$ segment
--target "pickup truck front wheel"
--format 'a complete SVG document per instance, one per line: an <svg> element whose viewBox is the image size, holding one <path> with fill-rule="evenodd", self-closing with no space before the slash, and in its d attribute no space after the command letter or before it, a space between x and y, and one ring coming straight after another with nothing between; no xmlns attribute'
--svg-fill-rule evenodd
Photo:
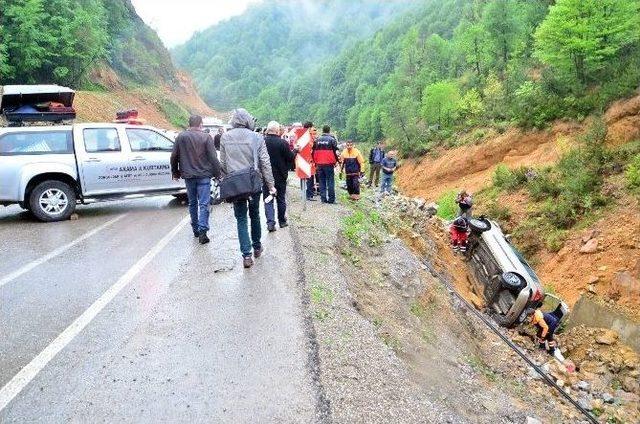
<svg viewBox="0 0 640 424"><path fill-rule="evenodd" d="M73 189L67 184L61 181L49 180L38 184L31 192L29 198L29 208L37 219L44 222L52 222L65 220L69 218L74 211L76 206L76 195Z"/></svg>

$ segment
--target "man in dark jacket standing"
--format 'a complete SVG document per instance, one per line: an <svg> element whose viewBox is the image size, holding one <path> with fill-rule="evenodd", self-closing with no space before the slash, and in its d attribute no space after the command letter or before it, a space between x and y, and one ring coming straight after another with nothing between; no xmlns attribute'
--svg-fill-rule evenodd
<svg viewBox="0 0 640 424"><path fill-rule="evenodd" d="M277 121L272 121L268 123L266 130L265 141L270 160L275 186L277 193L275 200L265 203L265 213L267 221L267 227L269 232L276 232L275 207L274 203L277 203L277 211L278 221L280 228L284 228L288 226L286 215L286 193L288 174L289 170L292 168L296 153L290 150L287 142L281 138L282 127ZM265 183L263 194L266 202L271 195Z"/></svg>
<svg viewBox="0 0 640 424"><path fill-rule="evenodd" d="M189 120L189 129L179 134L176 139L170 161L173 180L183 178L186 184L192 228L195 237L198 237L201 244L205 244L210 241L207 235L209 228L209 211L211 191L211 177L220 178L221 174L221 167L218 160L213 140L210 135L204 132L202 128L202 117L193 115Z"/></svg>
<svg viewBox="0 0 640 424"><path fill-rule="evenodd" d="M335 203L335 174L334 170L336 164L339 160L337 141L335 137L330 134L331 128L325 125L323 128L323 134L315 140L313 147L312 154L313 160L317 168L316 174L319 181L319 189L322 203Z"/></svg>
<svg viewBox="0 0 640 424"><path fill-rule="evenodd" d="M369 162L370 166L369 179L368 187L371 187L374 183L377 188L378 187L382 165L381 166L382 161L385 157L385 153L383 144L380 140L377 145L377 146L371 149L369 156Z"/></svg>

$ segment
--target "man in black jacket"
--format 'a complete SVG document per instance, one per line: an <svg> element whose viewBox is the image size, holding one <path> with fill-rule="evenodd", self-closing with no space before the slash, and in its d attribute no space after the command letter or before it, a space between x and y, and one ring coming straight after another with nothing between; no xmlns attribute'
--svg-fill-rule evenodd
<svg viewBox="0 0 640 424"><path fill-rule="evenodd" d="M202 117L193 115L189 120L189 129L179 134L176 139L170 161L173 180L183 178L186 184L192 228L195 237L199 238L200 244L205 244L210 241L207 235L209 228L209 210L211 191L211 177L221 178L221 166L218 160L213 140L209 134L204 132L202 128Z"/></svg>
<svg viewBox="0 0 640 424"><path fill-rule="evenodd" d="M335 137L331 134L331 129L327 124L323 128L321 136L315 140L312 151L312 157L316 167L316 175L319 181L319 189L322 202L331 204L335 203L335 173L334 169L339 160L337 141Z"/></svg>
<svg viewBox="0 0 640 424"><path fill-rule="evenodd" d="M286 215L286 193L288 173L292 166L295 158L296 152L290 150L287 142L280 137L282 131L282 127L277 121L270 121L267 126L265 140L270 159L274 179L274 183L277 193L275 199L265 203L265 213L267 221L268 232L276 232L275 207L274 203L277 203L277 209L278 221L280 228L284 228L288 226ZM263 193L265 200L269 200L270 192L265 184Z"/></svg>

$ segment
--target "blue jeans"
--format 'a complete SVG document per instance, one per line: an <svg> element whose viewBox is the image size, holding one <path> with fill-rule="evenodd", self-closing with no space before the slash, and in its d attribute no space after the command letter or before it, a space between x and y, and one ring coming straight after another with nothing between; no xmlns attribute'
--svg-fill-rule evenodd
<svg viewBox="0 0 640 424"><path fill-rule="evenodd" d="M383 172L382 175L381 193L391 193L392 190L393 174L387 174Z"/></svg>
<svg viewBox="0 0 640 424"><path fill-rule="evenodd" d="M252 253L252 249L261 249L261 233L260 210L260 204L262 193L259 192L251 196L249 200L245 200L234 202L234 212L237 223L237 230L240 247L243 257L250 257ZM249 235L249 218L251 222L251 235Z"/></svg>
<svg viewBox="0 0 640 424"><path fill-rule="evenodd" d="M209 211L211 191L211 178L190 178L185 180L187 191L191 224L194 233L208 232L209 228Z"/></svg>
<svg viewBox="0 0 640 424"><path fill-rule="evenodd" d="M320 195L322 202L335 203L335 175L334 166L330 165L320 165L317 169L317 176L319 180L319 187Z"/></svg>

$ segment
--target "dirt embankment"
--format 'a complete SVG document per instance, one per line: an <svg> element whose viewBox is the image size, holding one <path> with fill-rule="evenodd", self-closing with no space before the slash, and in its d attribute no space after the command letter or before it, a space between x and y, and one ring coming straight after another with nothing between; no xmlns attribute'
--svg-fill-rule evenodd
<svg viewBox="0 0 640 424"><path fill-rule="evenodd" d="M534 339L535 332L531 326L524 325L518 328L504 331L531 358L558 384L583 406L598 418L598 422L637 423L640 419L640 386L638 378L640 374L640 355L620 340L618 333L609 329L576 327L558 335L560 349L565 357L576 365L576 372L571 372L536 346ZM384 199L384 207L388 212L387 221L397 234L418 256L427 260L443 275L448 275L456 291L479 309L485 309L482 300L474 293L468 263L452 252L446 230L441 219L433 216L428 204L421 200L397 196ZM516 386L526 387L526 394L529 404L541 405L546 401L555 401L554 417L542 422L581 422L574 409L557 401L558 393L547 385L541 383L540 376L520 363L520 359L511 356L514 352L504 352L500 343L492 342L489 351L482 351L482 344L474 339L473 344L479 345L488 376L495 382L503 379ZM448 316L444 322L452 324L456 320ZM491 342L493 335L482 334ZM433 304L434 299L425 299L427 304ZM388 219L399 215L400 219ZM460 330L459 336L465 334ZM372 296L376 299L383 296Z"/></svg>
<svg viewBox="0 0 640 424"><path fill-rule="evenodd" d="M78 114L78 120L82 122L112 122L118 110L134 109L138 110L139 116L149 124L164 129L177 129L171 120L167 110L169 102L179 106L189 113L194 113L206 116L219 116L219 114L210 108L200 97L194 87L191 78L186 74L181 72L178 75L179 87L128 87L123 84L116 73L107 67L103 67L93 71L89 78L94 82L105 88L107 91L81 91L77 92L74 104Z"/></svg>
<svg viewBox="0 0 640 424"><path fill-rule="evenodd" d="M566 241L560 251L552 252L541 246L536 255L530 258L545 285L558 293L572 305L583 295L588 295L621 309L632 318L640 319L640 207L638 200L625 195L615 187L623 187L624 181L612 181L606 182L604 189L614 191L614 202L598 216L592 217L593 223L586 228L569 233ZM588 123L576 123L558 122L548 130L524 132L515 128L479 144L442 151L438 157L427 156L420 159L407 161L399 171L399 185L405 194L436 201L445 191L465 189L476 192L491 185L495 167L502 163L511 168L522 166L537 167L554 163L560 156L588 128ZM633 98L617 102L610 107L604 117L608 127L607 141L610 146L618 146L640 138L640 95ZM501 207L509 208L510 217L502 221L506 230L511 232L523 219L529 219L530 199L524 192L500 194L498 201ZM478 205L478 210L483 209L483 205Z"/></svg>
<svg viewBox="0 0 640 424"><path fill-rule="evenodd" d="M405 195L430 199L436 199L444 193L451 190L465 188L472 191L477 191L491 184L491 177L497 165L502 163L510 167L529 166L537 167L556 162L562 153L572 144L576 137L584 133L589 124L588 120L583 123L573 122L557 122L548 129L527 131L512 128L502 134L481 140L476 145L467 145L448 150L444 150L416 159L406 160L398 172L398 183ZM604 117L608 127L607 141L610 145L615 146L640 138L640 95L632 98L614 103L608 110Z"/></svg>

